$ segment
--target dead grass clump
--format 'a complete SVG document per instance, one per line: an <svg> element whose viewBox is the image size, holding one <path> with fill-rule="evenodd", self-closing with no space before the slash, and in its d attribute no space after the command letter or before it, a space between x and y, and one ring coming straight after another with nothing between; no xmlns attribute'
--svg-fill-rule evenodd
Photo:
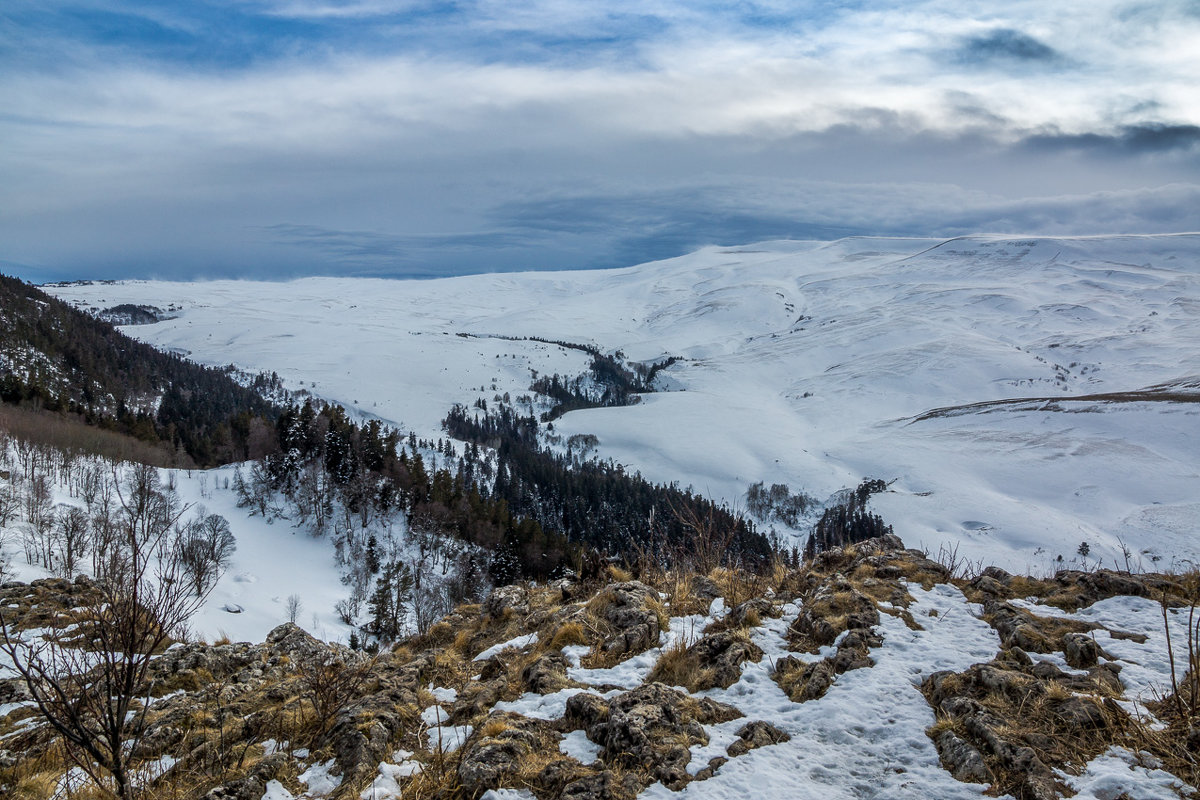
<svg viewBox="0 0 1200 800"><path fill-rule="evenodd" d="M547 649L559 651L565 646L590 644L588 637L582 625L577 621L568 621L558 626L548 640Z"/></svg>
<svg viewBox="0 0 1200 800"><path fill-rule="evenodd" d="M758 572L737 568L718 567L707 575L718 587L728 607L734 607L748 600L764 597L777 590L786 572L779 571L780 580L776 580L776 570Z"/></svg>
<svg viewBox="0 0 1200 800"><path fill-rule="evenodd" d="M613 582L622 583L632 580L632 575L630 572L615 565L609 564L607 570L609 577Z"/></svg>
<svg viewBox="0 0 1200 800"><path fill-rule="evenodd" d="M9 790L11 794L6 795L12 800L45 800L54 796L61 777L61 773L55 772L43 772L35 774L26 775L19 778Z"/></svg>
<svg viewBox="0 0 1200 800"><path fill-rule="evenodd" d="M455 640L457 636L466 631L459 631L453 626L444 620L433 623L420 639L420 649L442 647Z"/></svg>
<svg viewBox="0 0 1200 800"><path fill-rule="evenodd" d="M667 601L673 614L679 616L708 613L712 600L706 591L699 594L696 590L699 582L693 573L684 573L676 572L669 575L666 586L660 587L668 596Z"/></svg>
<svg viewBox="0 0 1200 800"><path fill-rule="evenodd" d="M483 738L495 738L504 732L513 728L505 719L492 717L479 729L479 736Z"/></svg>
<svg viewBox="0 0 1200 800"><path fill-rule="evenodd" d="M714 669L704 665L686 640L681 640L672 646L664 650L647 678L647 682L660 682L670 686L684 687L691 693L713 686Z"/></svg>

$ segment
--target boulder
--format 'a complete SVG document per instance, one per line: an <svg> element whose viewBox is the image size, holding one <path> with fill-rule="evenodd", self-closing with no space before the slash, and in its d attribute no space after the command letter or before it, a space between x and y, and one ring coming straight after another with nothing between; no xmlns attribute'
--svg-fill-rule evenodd
<svg viewBox="0 0 1200 800"><path fill-rule="evenodd" d="M660 634L660 625L657 613L648 607L649 599L658 597L653 589L637 581L609 585L602 595L601 616L611 629L611 633L606 637L603 648L606 653L617 657L641 652L658 643Z"/></svg>
<svg viewBox="0 0 1200 800"><path fill-rule="evenodd" d="M551 745L549 740L559 738L546 722L527 718L517 714L505 712L493 712L468 740L462 749L458 770L458 776L464 790L470 795L497 788L518 774L522 765L532 754L545 751Z"/></svg>
<svg viewBox="0 0 1200 800"><path fill-rule="evenodd" d="M553 692L568 686L567 671L568 663L565 657L559 652L553 652L540 657L525 667L521 673L521 681L527 691L542 694Z"/></svg>
<svg viewBox="0 0 1200 800"><path fill-rule="evenodd" d="M494 619L500 619L512 614L523 616L529 613L529 594L525 587L514 584L496 588L488 597L482 607L483 614Z"/></svg>
<svg viewBox="0 0 1200 800"><path fill-rule="evenodd" d="M985 763L983 757L977 749L964 739L960 737L948 728L935 739L935 744L944 766L958 781L991 784L995 780L992 773Z"/></svg>
<svg viewBox="0 0 1200 800"><path fill-rule="evenodd" d="M747 724L737 731L739 740L731 744L727 749L727 754L731 757L735 757L756 748L782 743L790 740L790 735L770 723L760 720L756 720Z"/></svg>
<svg viewBox="0 0 1200 800"><path fill-rule="evenodd" d="M757 661L763 657L763 651L757 645L728 630L704 636L688 648L697 659L701 667L710 671L711 679L696 688L700 690L709 689L714 687L727 688L741 678L741 664L746 661Z"/></svg>
<svg viewBox="0 0 1200 800"><path fill-rule="evenodd" d="M1084 633L1068 633L1063 636L1063 646L1065 658L1069 665L1078 669L1087 669L1097 666L1099 658L1105 654L1093 637Z"/></svg>

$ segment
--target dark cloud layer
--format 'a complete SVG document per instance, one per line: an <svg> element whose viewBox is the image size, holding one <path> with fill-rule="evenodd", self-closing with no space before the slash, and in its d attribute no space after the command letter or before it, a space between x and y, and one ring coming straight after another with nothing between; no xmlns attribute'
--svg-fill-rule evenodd
<svg viewBox="0 0 1200 800"><path fill-rule="evenodd" d="M1037 134L1024 139L1023 146L1035 150L1068 150L1099 153L1108 155L1123 154L1152 154L1176 151L1200 151L1200 126L1188 124L1170 124L1154 123L1148 124L1125 126L1112 133L1054 134Z"/></svg>
<svg viewBox="0 0 1200 800"><path fill-rule="evenodd" d="M983 34L964 37L954 52L954 57L959 63L988 65L1017 63L1026 64L1051 65L1065 63L1065 59L1056 49L1021 31L1009 28L998 28Z"/></svg>
<svg viewBox="0 0 1200 800"><path fill-rule="evenodd" d="M497 270L610 267L676 255L700 246L779 238L828 239L857 234L945 236L981 231L1029 234L1200 230L1200 109L1196 108L1194 43L1200 36L1193 0L1131 4L1118 0L1066 0L1060 3L933 0L790 4L776 2L531 0L516 5L495 0L248 0L234 4L173 0L9 0L0 23L0 267L35 277L287 277L310 274L425 276Z"/></svg>

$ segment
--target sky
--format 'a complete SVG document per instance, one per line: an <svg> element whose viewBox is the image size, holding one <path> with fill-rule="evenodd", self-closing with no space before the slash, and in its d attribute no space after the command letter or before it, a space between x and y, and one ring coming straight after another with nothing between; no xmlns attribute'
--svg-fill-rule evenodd
<svg viewBox="0 0 1200 800"><path fill-rule="evenodd" d="M6 0L0 6L0 271L34 280L85 278L287 278L313 274L416 277L516 270L618 267L685 253L706 245L861 235L946 237L978 232L1071 235L1200 231L1200 0L947 0L818 2L562 0L423 2L419 0L77 0Z"/></svg>

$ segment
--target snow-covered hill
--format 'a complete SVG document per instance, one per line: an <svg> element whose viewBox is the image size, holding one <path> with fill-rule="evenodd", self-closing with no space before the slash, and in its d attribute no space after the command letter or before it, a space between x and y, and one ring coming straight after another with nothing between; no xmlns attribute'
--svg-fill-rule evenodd
<svg viewBox="0 0 1200 800"><path fill-rule="evenodd" d="M57 296L94 309L129 303L179 308L178 317L126 332L204 363L278 372L288 384L429 437L453 403L528 393L532 370L576 374L587 368L586 354L517 336L587 343L646 362L670 355L686 358L665 372L662 391L631 407L574 411L555 423L558 434L595 433L601 457L613 457L655 480L679 482L738 505L752 482L783 483L821 497L870 475L892 483L873 503L907 543L928 548L958 547L958 556L1036 573L1076 559L1081 542L1090 543L1090 561L1123 561L1122 544L1148 568L1200 557L1200 403L1200 307L1200 235L1020 239L976 235L947 241L855 238L833 242L767 242L736 249L710 248L677 259L605 271L482 275L423 281L316 278L286 283L231 281L196 283L148 282L52 287ZM1128 394L1163 385L1172 392Z"/></svg>

